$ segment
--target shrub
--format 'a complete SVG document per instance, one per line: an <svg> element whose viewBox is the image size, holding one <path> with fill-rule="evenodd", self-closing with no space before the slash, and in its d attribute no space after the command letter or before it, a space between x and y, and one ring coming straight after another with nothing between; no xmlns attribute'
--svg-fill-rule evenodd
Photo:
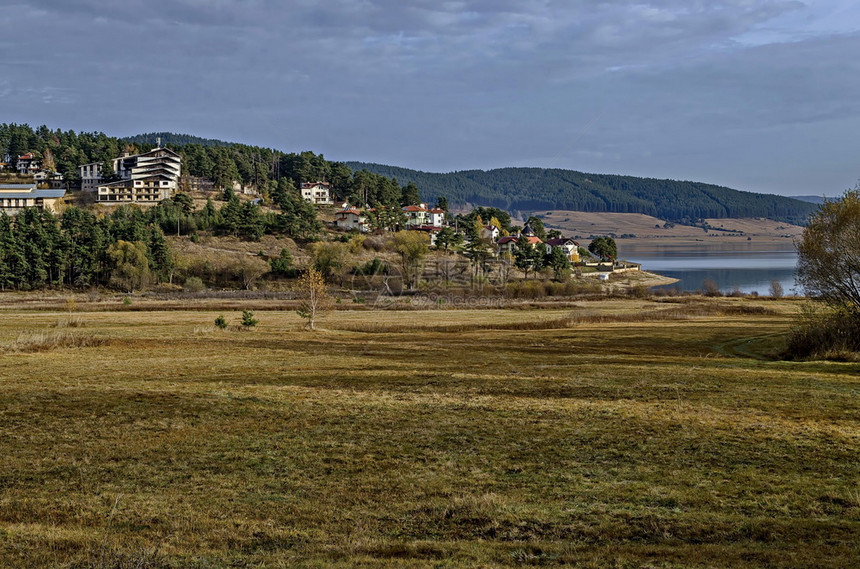
<svg viewBox="0 0 860 569"><path fill-rule="evenodd" d="M367 250L371 250L377 252L384 251L386 248L386 240L382 237L370 237L365 239L362 243L362 247Z"/></svg>
<svg viewBox="0 0 860 569"><path fill-rule="evenodd" d="M719 286L713 279L708 278L703 281L703 294L706 296L722 296L720 291Z"/></svg>
<svg viewBox="0 0 860 569"><path fill-rule="evenodd" d="M647 298L651 295L648 290L643 284L637 284L630 287L627 291L627 295L633 298L638 298L640 299Z"/></svg>
<svg viewBox="0 0 860 569"><path fill-rule="evenodd" d="M205 289L205 286L202 280L198 277L190 277L185 280L183 288L184 292L199 292Z"/></svg>
<svg viewBox="0 0 860 569"><path fill-rule="evenodd" d="M49 332L32 332L19 334L15 341L7 346L9 351L26 353L43 352L61 348L82 348L103 346L108 343L108 339L92 334L76 334L65 331Z"/></svg>
<svg viewBox="0 0 860 569"><path fill-rule="evenodd" d="M243 310L242 315L241 325L247 328L254 327L258 322L258 320L254 318L254 312L247 310Z"/></svg>
<svg viewBox="0 0 860 569"><path fill-rule="evenodd" d="M770 296L774 298L781 298L784 294L784 289L782 285L779 280L773 280L770 285Z"/></svg>
<svg viewBox="0 0 860 569"><path fill-rule="evenodd" d="M808 305L803 309L799 322L791 331L787 348L783 356L788 359L822 358L835 359L857 359L857 354L860 350L860 314L846 309L836 309L824 308L819 305Z"/></svg>
<svg viewBox="0 0 860 569"><path fill-rule="evenodd" d="M351 271L353 275L357 275L370 276L380 274L388 274L390 268L389 268L388 264L382 261L377 257L375 257L371 260L366 262L362 265L355 265Z"/></svg>
<svg viewBox="0 0 860 569"><path fill-rule="evenodd" d="M293 265L293 258L288 249L282 248L278 257L269 261L270 267L270 271L273 275L281 277L293 278L297 276L297 272Z"/></svg>
<svg viewBox="0 0 860 569"><path fill-rule="evenodd" d="M361 249L366 238L365 235L357 234L352 236L348 243L348 248L350 253L354 255Z"/></svg>
<svg viewBox="0 0 860 569"><path fill-rule="evenodd" d="M223 315L219 315L215 320L214 323L216 327L223 330L227 328L228 324L226 320Z"/></svg>

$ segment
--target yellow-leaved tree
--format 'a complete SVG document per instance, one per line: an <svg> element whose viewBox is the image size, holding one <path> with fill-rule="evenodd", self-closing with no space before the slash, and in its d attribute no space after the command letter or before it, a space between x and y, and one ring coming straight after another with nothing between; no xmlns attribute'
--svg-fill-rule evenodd
<svg viewBox="0 0 860 569"><path fill-rule="evenodd" d="M317 270L314 266L310 266L298 280L294 290L301 300L297 312L300 317L306 320L308 329L314 330L317 319L333 308L334 302L328 292L326 283L321 272Z"/></svg>

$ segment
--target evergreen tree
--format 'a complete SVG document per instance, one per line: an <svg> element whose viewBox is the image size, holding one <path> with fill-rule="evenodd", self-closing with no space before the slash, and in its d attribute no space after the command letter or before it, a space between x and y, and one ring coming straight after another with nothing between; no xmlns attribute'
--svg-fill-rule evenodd
<svg viewBox="0 0 860 569"><path fill-rule="evenodd" d="M240 227L242 220L242 206L237 196L231 192L229 201L220 209L220 220L218 228L222 233L231 235L238 236Z"/></svg>
<svg viewBox="0 0 860 569"><path fill-rule="evenodd" d="M571 267L570 260L562 247L554 247L551 253L547 256L546 265L553 270L555 279L561 281L566 279L569 275Z"/></svg>
<svg viewBox="0 0 860 569"><path fill-rule="evenodd" d="M244 238L256 241L260 239L264 233L265 229L259 206L250 202L246 202L242 204L239 216L239 220L238 233Z"/></svg>
<svg viewBox="0 0 860 569"><path fill-rule="evenodd" d="M149 266L151 274L160 282L171 280L173 263L169 249L163 233L159 227L152 227L150 230L150 236L148 244L148 252Z"/></svg>
<svg viewBox="0 0 860 569"><path fill-rule="evenodd" d="M589 251L603 261L613 260L617 258L617 246L615 240L611 237L601 236L592 240L588 247Z"/></svg>
<svg viewBox="0 0 860 569"><path fill-rule="evenodd" d="M538 271L540 264L539 253L533 245L529 243L525 237L520 237L516 242L513 253L514 265L524 273L526 279L528 279L528 275L530 271Z"/></svg>
<svg viewBox="0 0 860 569"><path fill-rule="evenodd" d="M416 205L422 202L421 200L418 188L414 183L410 182L402 188L400 203L403 206Z"/></svg>

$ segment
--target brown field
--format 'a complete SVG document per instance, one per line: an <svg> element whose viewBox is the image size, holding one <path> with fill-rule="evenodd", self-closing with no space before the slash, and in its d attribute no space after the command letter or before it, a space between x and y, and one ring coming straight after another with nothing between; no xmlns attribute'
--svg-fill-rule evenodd
<svg viewBox="0 0 860 569"><path fill-rule="evenodd" d="M304 331L295 312L258 309L256 329L216 331L212 321L221 313L234 325L239 313L229 310L150 309L139 299L126 311L79 302L76 311L22 309L6 303L0 317L0 567L129 568L195 567L458 567L549 566L608 567L850 567L860 558L860 363L774 361L799 301L687 298L668 302L633 300L578 301L563 309L513 310L340 311L324 317L317 332Z"/></svg>
<svg viewBox="0 0 860 569"><path fill-rule="evenodd" d="M557 228L570 237L578 235L587 240L588 235L623 234L636 234L636 239L624 239L619 242L619 249L624 250L631 247L674 246L681 245L712 246L722 248L747 244L749 238L758 248L764 245L778 248L792 248L793 239L802 233L802 227L761 218L749 219L705 219L712 227L721 229L705 232L702 228L677 224L673 227L663 228L664 221L647 215L628 213L602 213L567 211L538 212L547 228Z"/></svg>

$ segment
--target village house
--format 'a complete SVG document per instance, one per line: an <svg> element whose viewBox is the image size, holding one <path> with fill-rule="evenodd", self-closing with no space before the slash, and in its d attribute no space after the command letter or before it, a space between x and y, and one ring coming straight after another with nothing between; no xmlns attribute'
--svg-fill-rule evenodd
<svg viewBox="0 0 860 569"><path fill-rule="evenodd" d="M8 215L15 215L26 207L34 207L48 210L55 213L59 211L61 203L66 193L64 189L37 189L35 182L25 184L0 184L0 210Z"/></svg>
<svg viewBox="0 0 860 569"><path fill-rule="evenodd" d="M500 232L497 226L490 225L486 225L481 228L480 236L479 236L481 240L488 241L496 242L499 238Z"/></svg>
<svg viewBox="0 0 860 569"><path fill-rule="evenodd" d="M52 189L65 189L65 182L62 174L46 170L42 170L35 173L33 177L37 184L38 185L47 185Z"/></svg>
<svg viewBox="0 0 860 569"><path fill-rule="evenodd" d="M523 239L533 247L543 244L542 240L536 236L530 226L527 224L519 234L515 236L505 236L500 238L497 242L499 250L499 254L513 254L518 242ZM547 249L548 253L551 249Z"/></svg>
<svg viewBox="0 0 860 569"><path fill-rule="evenodd" d="M331 205L334 203L332 195L331 186L328 182L316 181L318 182L308 182L302 183L300 189L301 197L305 200L315 205Z"/></svg>
<svg viewBox="0 0 860 569"><path fill-rule="evenodd" d="M34 174L40 170L40 166L33 153L27 153L22 155L18 156L16 164L16 169L19 174Z"/></svg>
<svg viewBox="0 0 860 569"><path fill-rule="evenodd" d="M335 225L339 228L347 230L357 230L361 232L365 232L369 231L369 226L365 217L360 210L350 207L346 207L335 215Z"/></svg>
<svg viewBox="0 0 860 569"><path fill-rule="evenodd" d="M414 228L428 225L427 210L422 203L419 205L412 205L403 207L402 209L405 215L406 220L405 224L407 228Z"/></svg>
<svg viewBox="0 0 860 569"><path fill-rule="evenodd" d="M579 248L579 243L572 239L562 237L558 238L548 239L545 243L547 246L547 252L551 253L552 249L559 247L563 249L567 257L572 263L576 263L580 261Z"/></svg>
<svg viewBox="0 0 860 569"><path fill-rule="evenodd" d="M422 203L417 205L404 206L402 209L406 217L406 229L432 228L441 228L444 224L444 220L445 214L444 210L436 208L428 208L427 204Z"/></svg>
<svg viewBox="0 0 860 569"><path fill-rule="evenodd" d="M533 247L539 246L543 243L539 238L533 235L529 236L523 235L519 235L515 236L505 236L500 238L497 242L500 254L506 253L513 254L518 242L523 239Z"/></svg>
<svg viewBox="0 0 860 569"><path fill-rule="evenodd" d="M445 220L445 210L438 208L432 208L428 210L428 221L430 226L434 227L439 228L443 227Z"/></svg>

